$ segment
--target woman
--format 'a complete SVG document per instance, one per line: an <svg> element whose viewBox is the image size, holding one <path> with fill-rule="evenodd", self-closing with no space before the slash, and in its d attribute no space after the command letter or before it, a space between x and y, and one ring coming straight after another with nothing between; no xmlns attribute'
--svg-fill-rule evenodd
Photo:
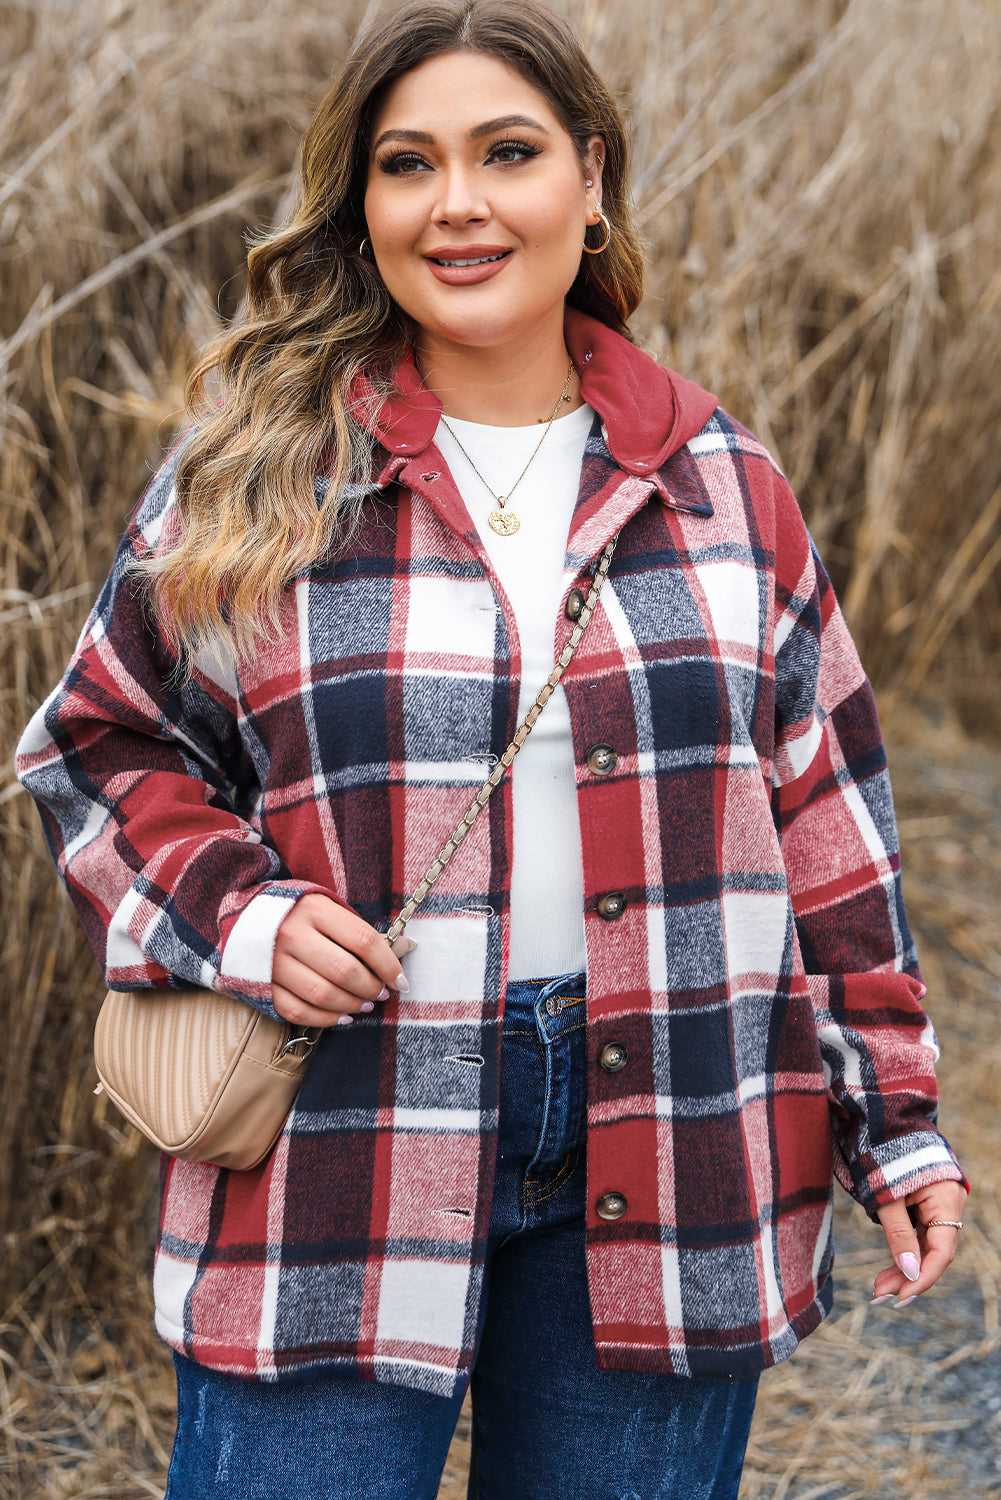
<svg viewBox="0 0 1001 1500"><path fill-rule="evenodd" d="M292 221L251 251L246 318L206 354L191 383L196 426L148 490L63 682L25 731L18 770L40 803L57 859L113 987L205 984L324 1034L284 1135L263 1167L243 1174L166 1159L155 1284L158 1328L178 1353L179 1417L169 1495L433 1497L466 1384L474 1397L472 1496L735 1496L759 1371L788 1356L831 1307L831 1166L884 1229L893 1263L876 1278L876 1300L904 1306L934 1282L953 1256L966 1182L935 1122L934 1043L900 896L896 839L878 724L866 681L789 489L764 450L701 389L658 367L622 335L641 294L640 256L629 221L624 130L612 101L563 22L527 0L436 0L392 12L362 39L309 127ZM590 633L510 773L394 952L382 937L525 713L578 615L602 548L618 534L613 564Z"/></svg>

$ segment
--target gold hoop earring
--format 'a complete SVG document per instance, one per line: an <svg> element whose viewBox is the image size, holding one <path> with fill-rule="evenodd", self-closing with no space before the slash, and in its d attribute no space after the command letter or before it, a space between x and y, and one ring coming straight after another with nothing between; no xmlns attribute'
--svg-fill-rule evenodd
<svg viewBox="0 0 1001 1500"><path fill-rule="evenodd" d="M606 250L612 238L612 231L609 221L600 208L596 208L597 215L605 228L605 238L602 244L596 248L592 248L587 245L585 240L583 247L584 252L593 255L599 254Z"/></svg>
<svg viewBox="0 0 1001 1500"><path fill-rule="evenodd" d="M358 253L360 257L364 257L365 247L370 243L367 236L362 239L362 240L358 248Z"/></svg>

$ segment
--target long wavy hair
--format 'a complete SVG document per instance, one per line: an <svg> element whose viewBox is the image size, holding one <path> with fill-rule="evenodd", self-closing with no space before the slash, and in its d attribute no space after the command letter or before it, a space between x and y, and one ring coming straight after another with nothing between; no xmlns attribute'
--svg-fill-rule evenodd
<svg viewBox="0 0 1001 1500"><path fill-rule="evenodd" d="M567 301L623 332L642 295L642 260L627 197L628 143L618 107L567 23L535 0L412 0L385 13L360 37L306 130L298 162L294 206L285 224L253 244L242 315L203 351L189 378L185 401L194 427L179 456L177 471L179 526L172 543L144 564L158 618L186 660L206 640L227 629L240 650L277 628L281 595L297 572L344 547L359 519L373 444L351 409L351 386L363 371L376 391L389 392L392 373L412 339L413 323L389 295L373 263L361 254L372 121L384 90L397 78L434 56L464 50L495 56L540 90L572 137L583 167L589 136L600 135L606 144L601 200L615 232L601 255L584 255ZM321 473L328 482L319 500L314 482Z"/></svg>

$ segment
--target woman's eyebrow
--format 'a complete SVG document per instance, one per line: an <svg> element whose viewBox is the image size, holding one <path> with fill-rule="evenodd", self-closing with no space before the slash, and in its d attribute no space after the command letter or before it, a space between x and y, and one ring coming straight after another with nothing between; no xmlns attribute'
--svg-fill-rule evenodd
<svg viewBox="0 0 1001 1500"><path fill-rule="evenodd" d="M482 123L472 128L468 133L470 139L476 139L499 130L517 127L527 127L541 132L548 135L549 133L543 125L530 117L518 114L511 114Z"/></svg>
<svg viewBox="0 0 1001 1500"><path fill-rule="evenodd" d="M386 142L391 140L407 142L413 144L434 145L434 136L428 132L404 128L396 128L384 131L375 142L372 149L377 149Z"/></svg>
<svg viewBox="0 0 1001 1500"><path fill-rule="evenodd" d="M544 125L530 117L518 114L511 114L482 123L471 128L468 133L468 139L475 140L500 130L518 127L527 127L548 135L550 133ZM435 137L430 132L400 127L386 130L376 140L372 148L376 150L385 143L391 141L404 142L409 144L430 145L435 144Z"/></svg>

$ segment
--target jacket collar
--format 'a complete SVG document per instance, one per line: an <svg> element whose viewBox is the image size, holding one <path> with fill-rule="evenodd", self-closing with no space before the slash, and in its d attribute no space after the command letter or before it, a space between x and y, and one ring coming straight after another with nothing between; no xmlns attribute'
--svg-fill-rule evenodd
<svg viewBox="0 0 1001 1500"><path fill-rule="evenodd" d="M619 468L640 479L655 475L679 449L702 429L717 406L716 398L694 383L661 366L648 355L606 325L582 312L567 308L564 329L568 350L580 377L582 398L601 415L607 449ZM441 414L441 402L424 386L411 355L406 355L394 374L395 391L366 423L386 453L373 476L375 486L382 487L398 474L406 461L421 455L432 443ZM355 384L356 400L362 409L373 391L364 375Z"/></svg>

